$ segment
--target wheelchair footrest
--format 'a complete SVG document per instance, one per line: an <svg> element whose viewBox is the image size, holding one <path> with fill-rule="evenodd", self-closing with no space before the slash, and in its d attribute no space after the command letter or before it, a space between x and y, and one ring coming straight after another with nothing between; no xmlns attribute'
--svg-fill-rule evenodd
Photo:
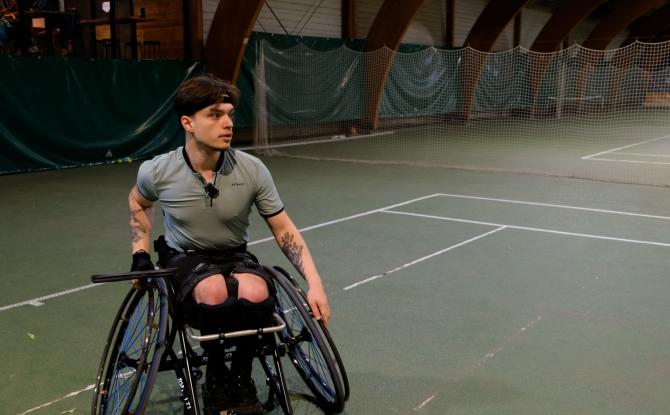
<svg viewBox="0 0 670 415"><path fill-rule="evenodd" d="M267 327L263 327L255 329L242 330L238 331L223 333L204 335L196 335L190 326L185 326L185 330L190 340L201 342L206 341L223 340L227 339L272 333L278 332L283 330L286 328L286 324L282 318L277 313L273 313L273 317L275 321L275 325Z"/></svg>

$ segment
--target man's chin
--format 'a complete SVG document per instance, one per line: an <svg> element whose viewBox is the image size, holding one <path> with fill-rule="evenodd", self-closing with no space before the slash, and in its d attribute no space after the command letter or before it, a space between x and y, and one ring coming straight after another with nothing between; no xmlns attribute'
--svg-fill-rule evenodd
<svg viewBox="0 0 670 415"><path fill-rule="evenodd" d="M209 147L216 151L225 151L230 149L231 145L231 143L218 143L215 145Z"/></svg>

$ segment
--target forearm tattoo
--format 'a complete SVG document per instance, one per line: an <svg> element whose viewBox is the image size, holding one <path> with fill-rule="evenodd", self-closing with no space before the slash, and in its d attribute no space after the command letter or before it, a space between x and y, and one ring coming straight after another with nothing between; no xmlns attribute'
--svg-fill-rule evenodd
<svg viewBox="0 0 670 415"><path fill-rule="evenodd" d="M294 235L287 232L281 237L280 242L280 247L294 267L304 276L305 274L303 263L302 255L303 251L303 246L296 243Z"/></svg>
<svg viewBox="0 0 670 415"><path fill-rule="evenodd" d="M139 217L143 211L142 209L139 209L131 211L130 218L131 235L131 239L133 243L139 241L143 236L147 234L147 228Z"/></svg>

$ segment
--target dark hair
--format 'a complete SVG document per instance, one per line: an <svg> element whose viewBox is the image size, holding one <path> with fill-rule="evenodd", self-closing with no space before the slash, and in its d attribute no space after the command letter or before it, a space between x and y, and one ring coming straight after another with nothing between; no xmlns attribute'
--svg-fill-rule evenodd
<svg viewBox="0 0 670 415"><path fill-rule="evenodd" d="M173 102L173 106L179 118L184 115L189 116L206 107L216 103L227 102L236 106L239 101L240 93L238 88L231 84L210 74L207 74L189 79L181 84L177 91Z"/></svg>

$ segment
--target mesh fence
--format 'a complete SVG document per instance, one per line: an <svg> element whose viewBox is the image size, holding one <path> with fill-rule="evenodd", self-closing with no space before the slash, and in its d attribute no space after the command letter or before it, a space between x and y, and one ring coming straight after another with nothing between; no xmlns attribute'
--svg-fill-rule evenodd
<svg viewBox="0 0 670 415"><path fill-rule="evenodd" d="M666 186L670 183L670 42L651 44L638 42L624 48L602 51L592 50L576 45L555 53L537 53L521 48L499 53L484 53L468 48L457 50L426 49L412 53L396 53L386 49L370 52L356 52L345 47L325 52L299 45L288 49L278 49L263 41L259 47L256 75L256 130L254 145L257 151L272 149L272 155L367 163L392 163L435 167L514 172Z"/></svg>

